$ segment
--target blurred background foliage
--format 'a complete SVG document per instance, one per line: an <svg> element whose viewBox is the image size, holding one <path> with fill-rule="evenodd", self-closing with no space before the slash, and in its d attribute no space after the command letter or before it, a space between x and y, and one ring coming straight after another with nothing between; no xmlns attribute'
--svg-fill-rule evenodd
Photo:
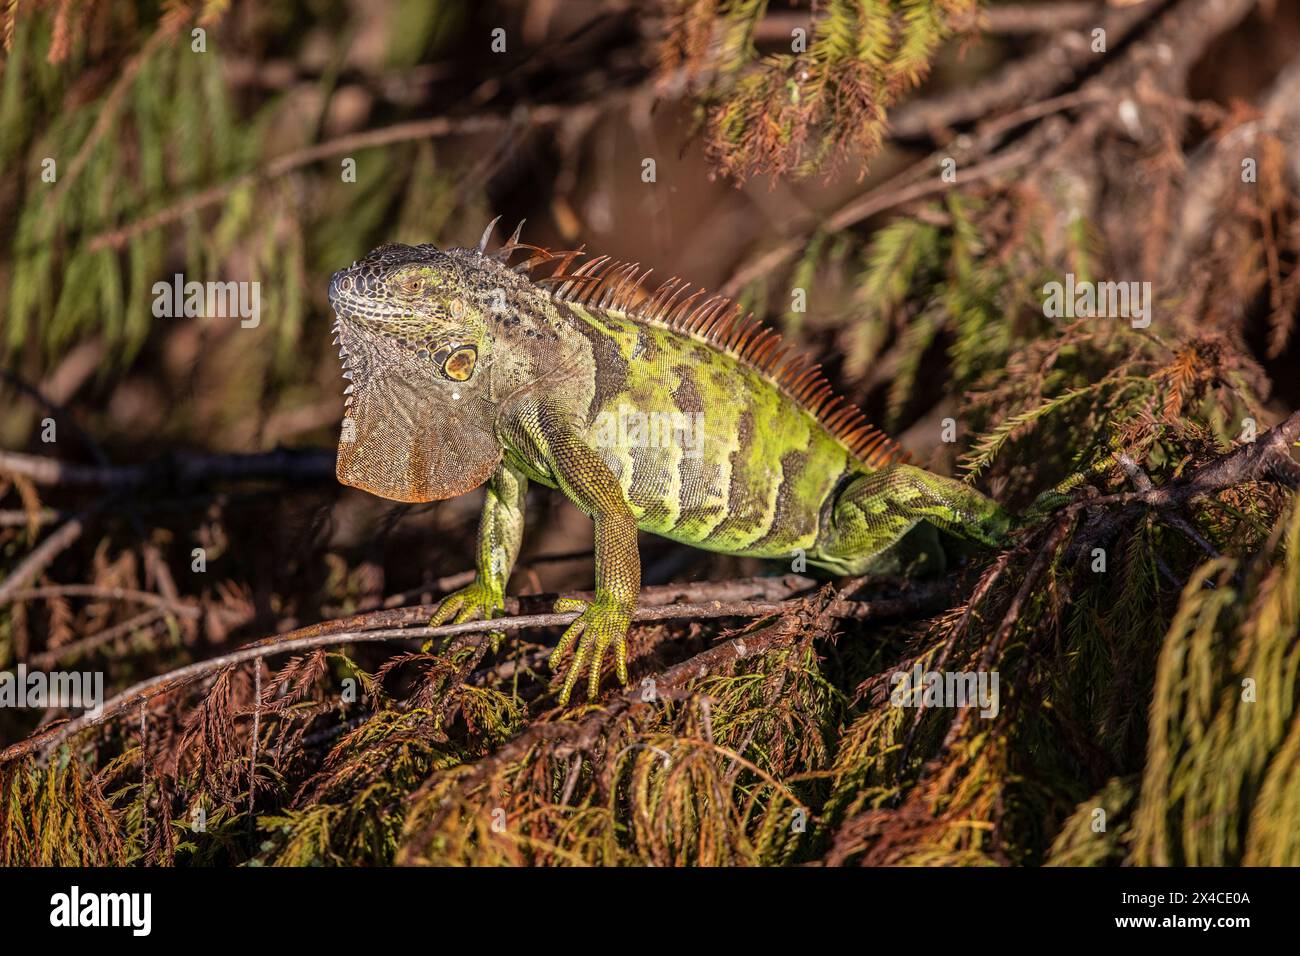
<svg viewBox="0 0 1300 956"><path fill-rule="evenodd" d="M1118 492L1137 480L1108 457L1119 450L1158 486L1184 477L1300 406L1293 324L1300 295L1300 10L1267 0L991 3L968 0L662 0L167 2L48 1L5 5L0 73L0 448L0 663L102 668L113 689L301 624L434 599L469 565L479 498L401 507L335 485L330 471L343 397L326 293L328 275L386 240L469 246L498 213L536 244L608 253L736 296L823 360L833 381L932 469L963 473L1017 509L1062 480ZM126 718L48 763L4 766L0 862L1207 863L1300 863L1297 515L1283 489L1250 482L1168 515L1132 509L1034 529L1015 552L963 568L968 584L939 617L875 625L792 615L759 628L770 649L701 678L661 708L618 705L570 718L546 709L548 673L523 635L467 676L452 656L364 649L311 653L267 672L259 698L247 667L155 704L142 733ZM999 668L1009 701L991 723L888 707L887 675L915 664ZM590 523L557 496L535 495L517 594L588 587ZM1152 282L1153 325L1044 315L1043 286L1065 277ZM190 280L260 282L261 323L244 329L236 316L154 318L152 285L179 272ZM645 583L720 581L773 568L644 539ZM721 628L698 622L637 628L635 679L704 652ZM2 713L0 742L11 743L58 714ZM245 474L200 455L246 455L283 449ZM364 714L338 704L337 685L360 680ZM102 469L90 477L43 471L37 458ZM1101 543L1112 571L1097 575L1078 556ZM1262 687L1258 704L1240 701L1245 677ZM493 811L505 807L510 840L493 830Z"/></svg>

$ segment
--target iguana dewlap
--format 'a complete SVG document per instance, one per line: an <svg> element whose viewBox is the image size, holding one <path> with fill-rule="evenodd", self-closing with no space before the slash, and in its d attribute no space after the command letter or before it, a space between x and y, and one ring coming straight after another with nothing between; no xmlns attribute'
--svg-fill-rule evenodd
<svg viewBox="0 0 1300 956"><path fill-rule="evenodd" d="M818 369L730 302L671 279L650 292L639 265L551 252L512 240L492 254L484 252L491 226L477 250L388 244L331 278L330 294L348 389L337 463L338 480L400 502L449 498L488 483L477 545L475 582L443 600L432 623L499 615L522 537L526 491L531 480L560 490L595 521L595 597L590 603L562 598L555 609L580 611L552 654L552 665L578 639L560 698L564 703L585 667L594 698L606 649L614 646L619 680L626 682L626 634L639 592L638 529L716 552L789 560L796 555L838 574L858 574L921 521L989 546L1002 540L1010 521L997 504L962 483L908 465L902 452L851 405L834 396ZM532 256L514 269L507 262L521 248Z"/></svg>

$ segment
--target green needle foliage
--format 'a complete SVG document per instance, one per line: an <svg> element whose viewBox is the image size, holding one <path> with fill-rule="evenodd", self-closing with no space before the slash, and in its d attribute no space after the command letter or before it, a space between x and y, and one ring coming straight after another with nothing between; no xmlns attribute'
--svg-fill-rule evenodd
<svg viewBox="0 0 1300 956"><path fill-rule="evenodd" d="M680 73L704 86L701 113L713 159L724 172L741 179L757 174L810 176L852 156L859 163L879 149L885 134L886 110L926 76L936 49L954 30L954 24L971 21L977 0L831 0L815 4L806 21L776 42L788 52L761 54L755 41L756 29L770 9L767 0L671 0L669 29L661 53L662 73Z"/></svg>

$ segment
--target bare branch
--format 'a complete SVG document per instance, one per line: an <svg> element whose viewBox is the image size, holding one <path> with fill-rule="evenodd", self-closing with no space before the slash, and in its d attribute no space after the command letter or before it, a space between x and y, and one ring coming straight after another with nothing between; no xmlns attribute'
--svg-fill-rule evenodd
<svg viewBox="0 0 1300 956"><path fill-rule="evenodd" d="M334 453L318 449L302 450L280 449L275 451L245 454L179 454L144 465L100 467L69 463L46 457L0 450L0 471L24 476L39 484L129 488L143 485L192 484L208 481L268 479L326 480L334 476Z"/></svg>
<svg viewBox="0 0 1300 956"><path fill-rule="evenodd" d="M1094 51L1089 36L1068 27L1042 49L1008 65L995 76L967 89L960 89L943 96L902 105L890 115L890 128L895 138L908 139L930 135L959 124L1049 97L1075 80L1086 67L1103 59L1108 53ZM1158 11L1161 3L1150 1L1119 8L1094 8L1101 16L1093 20L1080 19L1071 23L1071 27L1091 26L1105 30L1107 50L1114 50L1131 32Z"/></svg>
<svg viewBox="0 0 1300 956"><path fill-rule="evenodd" d="M90 516L102 507L101 503L69 520L52 533L24 558L0 584L0 607L13 600L14 594L20 591L60 554L80 537Z"/></svg>
<svg viewBox="0 0 1300 956"><path fill-rule="evenodd" d="M102 723L143 700L151 699L234 665L274 655L304 651L321 647L439 638L570 624L578 612L524 615L430 627L385 627L390 624L429 619L435 609L432 605L370 613L338 621L322 623L258 641L227 654L191 664L134 684L105 703L98 716L84 715L17 744L0 753L0 763L60 744L76 733ZM640 622L687 618L698 620L729 617L762 617L786 612L802 602L738 600L693 604L652 604L638 608L632 620ZM829 614L856 619L890 616L904 610L928 607L936 597L934 589L919 588L900 598L878 602L838 601L830 605Z"/></svg>

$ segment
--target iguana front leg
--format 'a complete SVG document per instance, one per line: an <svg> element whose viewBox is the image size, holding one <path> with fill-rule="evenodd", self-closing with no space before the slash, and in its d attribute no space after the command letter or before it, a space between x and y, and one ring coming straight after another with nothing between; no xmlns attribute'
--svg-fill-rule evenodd
<svg viewBox="0 0 1300 956"><path fill-rule="evenodd" d="M555 603L556 612L581 611L565 631L549 660L553 669L576 639L578 644L559 696L559 704L566 704L584 667L589 667L588 692L592 699L598 693L602 661L608 648L614 647L616 672L620 682L627 683L626 635L635 609L640 585L640 567L635 519L618 481L598 454L583 440L570 418L562 411L542 403L522 414L519 424L532 459L542 461L566 496L594 520L595 598L589 602L565 597Z"/></svg>
<svg viewBox="0 0 1300 956"><path fill-rule="evenodd" d="M528 479L518 470L503 461L488 483L478 531L475 580L469 585L446 596L439 605L430 622L431 626L499 616L504 612L505 589L521 546ZM495 650L503 635L496 631L489 636Z"/></svg>

